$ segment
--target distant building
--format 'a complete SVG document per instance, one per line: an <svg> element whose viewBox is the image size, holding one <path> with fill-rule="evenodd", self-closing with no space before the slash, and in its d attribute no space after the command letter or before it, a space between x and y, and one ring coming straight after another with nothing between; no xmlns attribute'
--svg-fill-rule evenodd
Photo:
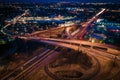
<svg viewBox="0 0 120 80"><path fill-rule="evenodd" d="M90 42L96 42L101 43L108 37L103 34L99 34L95 33L92 35L91 36L89 39Z"/></svg>

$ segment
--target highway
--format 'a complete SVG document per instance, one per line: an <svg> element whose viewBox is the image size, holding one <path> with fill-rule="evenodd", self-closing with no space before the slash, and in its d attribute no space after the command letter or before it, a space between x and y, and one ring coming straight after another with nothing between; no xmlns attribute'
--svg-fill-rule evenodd
<svg viewBox="0 0 120 80"><path fill-rule="evenodd" d="M86 41L80 40L75 40L61 39L48 38L34 37L20 37L18 38L25 39L29 39L40 40L41 42L41 40L45 41L43 40L47 41L56 42L60 42L70 44L82 46L88 47L88 48L92 49L105 51L112 54L117 55L119 55L120 53L120 49L118 47L110 45L104 44L94 43Z"/></svg>
<svg viewBox="0 0 120 80"><path fill-rule="evenodd" d="M55 28L52 28L47 30L37 31L30 34L29 36L36 36L38 34L44 33L51 30L52 31L57 30L63 28L73 27L74 25L70 26L59 26Z"/></svg>
<svg viewBox="0 0 120 80"><path fill-rule="evenodd" d="M20 18L28 13L28 10L24 10L26 11L22 14L18 16L17 16L11 20L9 24L5 25L2 29L1 27L1 32L5 35L11 36L11 35L5 32L4 29L5 29L11 25L13 24L17 24L16 23Z"/></svg>
<svg viewBox="0 0 120 80"><path fill-rule="evenodd" d="M100 66L101 65L99 61L97 60L97 56L99 56L110 59L114 60L115 56L116 58L116 60L120 60L120 58L118 55L117 57L114 55L107 53L106 52L93 49L91 49L84 47L76 45L64 43L62 42L57 42L48 40L38 39L34 39L34 40L49 44L57 46L59 46L72 49L77 50L83 50L81 51L88 53L86 54L91 55L92 59L93 57L96 62L96 66L95 69L92 73L92 75L91 73L88 77L84 77L81 79L85 80L83 79L89 79L90 77L91 80L96 76L98 75L101 69ZM49 72L49 68L48 70L46 66L45 69L45 71L47 71L46 73L54 79L56 78L54 74L53 76L53 74ZM57 79L59 80L59 78Z"/></svg>
<svg viewBox="0 0 120 80"><path fill-rule="evenodd" d="M64 48L64 47L67 48L73 49L77 51L79 50L83 50L82 51L87 53L87 54L92 56L92 59L93 57L95 61L96 59L96 66L94 71L93 74L89 75L89 77L87 77L83 78L83 80L88 78L89 79L90 77L91 80L96 76L98 75L101 69L100 66L102 64L99 64L99 60L98 62L96 58L99 56L104 57L106 59L114 60L115 59L118 61L120 61L120 56L118 55L116 55L106 52L100 50L100 51L95 49L87 48L82 46L71 44L73 43L67 44L69 43L64 43L63 39L62 42L54 41L48 39L34 38L29 38L35 40L36 40L36 41L45 43L57 46L60 46ZM49 72L49 68L48 70L46 66L45 69L45 70L48 75L54 79L56 78L54 74L53 76L53 74ZM59 78L57 79L59 80Z"/></svg>
<svg viewBox="0 0 120 80"><path fill-rule="evenodd" d="M12 20L10 21L14 24L16 24L16 23L20 18L28 13L28 10L24 10L26 11L22 14L16 17Z"/></svg>
<svg viewBox="0 0 120 80"><path fill-rule="evenodd" d="M85 71L83 68L81 72L84 74L80 79L81 80L91 80L96 76L99 74L101 66L99 65L101 65L98 59L93 55L89 54L90 53L94 53L92 52L87 52L87 56L88 54L92 59L94 62L95 63L93 63L95 68L94 69L93 71L92 69L88 71ZM48 66L45 66L44 69L48 76L49 75L52 79L57 80L63 80L63 79L57 76L50 71ZM78 79L76 78L76 80L80 80Z"/></svg>
<svg viewBox="0 0 120 80"><path fill-rule="evenodd" d="M59 18L53 17L55 18L42 17L22 17L24 18L19 19L19 21L26 20L24 21L29 20L42 20L46 21L53 20L64 20L73 19L77 17L69 17L63 18Z"/></svg>
<svg viewBox="0 0 120 80"><path fill-rule="evenodd" d="M93 43L79 40L75 40L57 39L48 38L32 37L19 37L19 38L31 40L35 40L36 41L45 43L57 46L59 46L72 49L77 50L81 50L87 52L87 54L92 56L96 62L96 67L93 73L94 74L88 75L90 76L82 79L92 78L91 79L96 76L97 76L98 72L99 74L100 68L100 64L98 60L97 61L96 56L100 56L110 59L115 59L116 56L116 60L120 60L120 57L116 55L111 54L100 50L92 49L94 48L89 48L82 46L79 45L82 44L88 45L92 46L90 45L94 46L98 46L103 47L110 48L106 46L108 45L105 46L104 44ZM37 66L41 66L43 60L47 58L46 57L50 56L51 54L52 56L52 52L54 54L58 53L55 50L55 49L51 50L46 50L46 51L42 53L42 55L34 56L36 57L32 58L24 64L18 68L18 69L14 71L10 74L6 76L3 78L1 79L3 80L10 79L10 78L14 80L20 80L27 77L30 74L36 69L40 67ZM55 76L54 75L50 73L47 68L44 69L49 72L45 72L50 76L53 77L54 80ZM45 56L42 56L43 54ZM76 44L78 45L75 45Z"/></svg>
<svg viewBox="0 0 120 80"><path fill-rule="evenodd" d="M20 80L26 77L36 69L43 65L43 63L42 65L43 61L45 62L44 65L46 63L49 61L46 62L44 60L47 59L47 57L48 57L54 53L54 55L58 54L58 52L54 51L58 48L56 47L53 49L48 49L38 55L34 56L34 57L27 61L23 64L19 65L19 67L18 67L13 71L8 74L2 78L0 79L3 80Z"/></svg>
<svg viewBox="0 0 120 80"><path fill-rule="evenodd" d="M76 34L80 32L79 37L79 39L82 39L86 32L88 28L91 24L92 23L98 18L98 16L102 14L106 9L103 9L94 16L90 19L88 20L90 21L86 22L83 26L82 24L83 29L82 30L79 28L70 34L70 29L67 29L66 32L69 38L72 39L76 36Z"/></svg>
<svg viewBox="0 0 120 80"><path fill-rule="evenodd" d="M33 37L18 37L24 39L29 39L30 40L31 39L42 42L47 43L53 45L55 45L63 47L71 48L72 45L73 47L76 43L77 45L78 46L86 48L86 46L84 47L85 46L80 46L82 45L97 46L103 48L107 48L108 51L104 51L103 49L103 51L95 48L96 49L88 47L87 48L86 50L91 49L89 50L94 50L95 52L99 52L100 54L99 55L105 56L110 58L114 58L114 56L117 56L117 59L120 60L120 56L119 58L120 54L119 56L120 52L120 51L116 49L117 47L110 45L95 43L93 43L85 41L72 40L58 39L47 38ZM76 48L72 47L72 49L78 50L78 48Z"/></svg>
<svg viewBox="0 0 120 80"><path fill-rule="evenodd" d="M86 32L88 28L91 24L93 22L97 19L97 17L103 13L106 9L103 9L94 16L92 17L94 18L92 18L82 26L84 27L80 34L80 39L82 39Z"/></svg>
<svg viewBox="0 0 120 80"><path fill-rule="evenodd" d="M52 54L52 53L56 53L55 49L57 48L53 49L54 50L45 50L47 51L41 54L43 55L39 55L33 60L35 60L31 65L26 68L16 76L15 76L13 80L20 80L24 78L22 77L27 78L25 77L29 76L29 73L30 75L33 71L41 66L43 66L43 64L40 64L46 59L48 59L46 58ZM45 63L44 62L44 64L45 64Z"/></svg>
<svg viewBox="0 0 120 80"><path fill-rule="evenodd" d="M60 42L51 41L47 40L49 41L42 40L38 40L41 42L47 43L53 45L55 45L63 47L72 49L77 50L82 50L82 51L87 53L88 54L93 55L93 57L97 58L99 56L100 58L100 56L106 59L114 60L119 61L120 61L120 56L118 55L114 55L106 52L93 49L90 49L85 47L77 46L72 44L68 44ZM102 68L98 69L100 68L98 67L96 71L92 73L96 73L96 77L97 76L97 74L101 69ZM89 76L91 79L92 80L92 78L94 78L95 76L94 74L94 77L92 77ZM97 65L100 66L99 65L99 61ZM119 52L120 52L120 51L119 50ZM101 64L100 63L100 65L101 65ZM118 70L118 72L119 72L119 71ZM87 78L87 77L86 76L86 78ZM84 79L83 78L83 80L84 80Z"/></svg>
<svg viewBox="0 0 120 80"><path fill-rule="evenodd" d="M71 31L72 27L67 27L65 31L67 36L68 36L71 40L72 36L70 32L70 29Z"/></svg>
<svg viewBox="0 0 120 80"><path fill-rule="evenodd" d="M117 47L105 44L93 43L87 41L79 40L74 40L62 39L46 38L38 37L34 37L38 34L43 33L50 30L46 30L42 31L38 31L29 35L28 37L21 37L19 36L17 37L26 40L32 40L40 42L45 43L52 45L68 48L78 51L83 51L87 53L87 55L90 55L95 62L95 67L94 71L90 75L86 77L86 76L81 79L86 80L91 79L93 78L99 74L101 67L100 67L101 65L99 61L96 56L99 56L104 57L110 59L115 59L119 61L120 59L120 51ZM37 55L30 59L26 62L25 63L20 65L19 67L15 68L15 70L11 72L2 78L0 79L3 80L21 80L28 77L28 76L36 70L41 66L42 66L43 62L46 63L48 62L47 59L50 55L57 56L55 55L61 53L55 50L58 48L56 47L53 49L47 49L43 52L41 54ZM69 38L72 39L76 36L76 34L80 33L79 36L80 39L82 39L86 32L88 28L91 24L92 23L97 19L99 15L103 13L106 9L102 9L101 11L96 14L96 15L83 25L82 24L83 28L82 30L79 28L75 31L71 33L70 32L72 26L68 27L68 26L59 27L51 29L52 30L56 30L62 28L66 28L66 33ZM11 24L15 24L18 20L28 12L28 10L26 10L23 14L19 16L14 18L11 22L13 23L9 24L8 24L1 29L1 32L6 35L10 35L4 32L4 28L5 29L11 25ZM44 68L47 74L51 77L56 80L61 80L50 72L47 66L44 67L46 68Z"/></svg>
<svg viewBox="0 0 120 80"><path fill-rule="evenodd" d="M115 46L106 44L94 43L88 41L78 40L73 40L65 39L61 39L47 38L42 38L36 37L36 39L39 39L48 40L61 42L74 44L79 45L84 45L89 46L93 48L94 46L108 49L112 49L110 50L114 49L114 52L113 53L119 53L120 48L119 48ZM33 39L35 39L34 37ZM112 51L110 52L112 53ZM31 37L31 39L32 39L32 38Z"/></svg>
<svg viewBox="0 0 120 80"><path fill-rule="evenodd" d="M60 42L48 40L43 39L45 40L38 38L39 39L33 38L29 38L31 39L35 39L33 40L39 41L44 43L48 43L49 44L63 47L70 48L76 50L80 50L78 49L83 50L85 49L85 51L93 50L91 51L96 52L97 52L97 55L102 55L100 56L111 58L109 59L114 59L115 56L118 56L116 57L118 61L119 59L120 61L120 56L119 56L120 51L119 50L117 54L119 55L116 55L103 51L94 49L88 48L81 46L78 45L76 49L76 45L73 45L71 42L70 44L68 43ZM95 53L94 55L96 55ZM79 49L79 47L80 47L80 48Z"/></svg>

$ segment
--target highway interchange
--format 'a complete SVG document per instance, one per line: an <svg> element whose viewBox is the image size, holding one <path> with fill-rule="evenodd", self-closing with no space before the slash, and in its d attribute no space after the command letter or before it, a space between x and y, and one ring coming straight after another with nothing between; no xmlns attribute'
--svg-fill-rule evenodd
<svg viewBox="0 0 120 80"><path fill-rule="evenodd" d="M44 51L38 55L35 56L30 59L23 64L22 64L19 66L13 71L9 73L5 76L0 79L3 80L19 80L27 78L27 77L41 66L43 66L43 64L48 64L49 60L53 59L51 58L57 56L60 54L61 50L56 50L59 48L67 48L72 49L76 51L82 51L87 53L92 59L94 63L94 69L91 69L88 73L92 71L92 73L87 75L86 73L85 71L83 72L85 75L79 79L81 80L85 80L92 79L90 80L97 79L94 77L97 77L101 72L102 68L103 68L101 63L99 59L98 60L98 56L103 57L106 59L110 59L114 60L115 59L116 61L120 61L120 52L116 47L109 45L104 44L92 43L87 41L79 40L71 40L77 35L75 34L80 33L79 35L79 39L83 39L82 38L86 32L87 29L91 23L95 21L100 14L102 14L105 10L106 9L102 9L101 11L96 14L96 15L83 25L82 24L83 28L81 31L79 28L73 32L71 34L70 31L71 27L66 28L66 33L69 38L70 39L61 39L47 38L43 38L35 35L46 32L50 30L43 31L39 31L29 35L30 36L16 36L19 38L26 40L33 40L39 42L56 46L51 49L42 50ZM55 80L63 80L52 73L50 71L48 67L49 66L45 66L45 71L49 76ZM20 18L26 14L26 10L25 13L24 13L20 16L15 19L13 19L13 23L15 24L19 18ZM12 24L8 24L2 29L1 30L5 35L9 35L10 34L6 34L3 29L4 29L10 25ZM56 29L56 30L60 28L65 28L63 27L54 28ZM116 74L120 72L120 70L118 70ZM97 49L95 48L94 47L94 46L98 47ZM103 47L103 51L102 49ZM53 57L50 57L51 56Z"/></svg>

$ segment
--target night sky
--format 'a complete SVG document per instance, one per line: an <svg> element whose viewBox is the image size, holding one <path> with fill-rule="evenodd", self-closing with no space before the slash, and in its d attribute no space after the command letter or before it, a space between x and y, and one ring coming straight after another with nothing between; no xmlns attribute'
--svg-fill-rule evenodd
<svg viewBox="0 0 120 80"><path fill-rule="evenodd" d="M120 0L0 0L0 2L8 2L6 3L13 2L29 2L27 3L32 2L38 3L45 2L58 2L62 1L71 2L85 2L83 3L92 2L104 2L108 3L111 2L116 3L120 3Z"/></svg>

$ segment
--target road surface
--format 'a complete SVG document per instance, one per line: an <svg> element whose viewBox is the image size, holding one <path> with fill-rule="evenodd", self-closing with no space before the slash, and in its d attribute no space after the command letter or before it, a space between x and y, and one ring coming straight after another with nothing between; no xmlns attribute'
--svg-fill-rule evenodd
<svg viewBox="0 0 120 80"><path fill-rule="evenodd" d="M31 72L35 70L33 69L38 69L36 68L42 64L40 63L50 55L53 53L56 53L55 49L56 51L56 48L55 48L51 50L49 49L45 50L42 54L41 52L40 54L35 56L23 64L19 65L20 66L16 68L16 69L5 76L0 79L3 80L10 80L8 79L17 80L21 80L21 78L25 77L25 74L27 77L28 73L33 73Z"/></svg>

